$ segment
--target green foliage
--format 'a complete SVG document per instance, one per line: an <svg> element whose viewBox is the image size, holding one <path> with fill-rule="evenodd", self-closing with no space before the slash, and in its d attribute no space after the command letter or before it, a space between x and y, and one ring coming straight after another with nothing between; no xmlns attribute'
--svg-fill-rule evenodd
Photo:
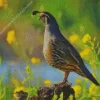
<svg viewBox="0 0 100 100"><path fill-rule="evenodd" d="M28 82L28 86L31 87L32 86L31 82L34 80L34 76L33 73L34 75L33 71L32 71L30 66L28 64L26 67L26 74L27 74L25 78L24 79L25 81L23 82Z"/></svg>
<svg viewBox="0 0 100 100"><path fill-rule="evenodd" d="M38 88L36 87L31 87L29 88L28 89L28 95L29 97L36 96L37 96L37 92Z"/></svg>
<svg viewBox="0 0 100 100"><path fill-rule="evenodd" d="M5 74L2 74L0 78L0 100L8 100L6 99L12 100L13 96L13 88L12 87L8 87L8 82L6 83L4 82Z"/></svg>
<svg viewBox="0 0 100 100"><path fill-rule="evenodd" d="M0 78L0 87L2 87L0 90L0 100L2 100L3 99L5 95L6 89L3 85L3 82L4 76L3 74Z"/></svg>
<svg viewBox="0 0 100 100"><path fill-rule="evenodd" d="M74 41L75 44L79 49L80 52L86 48L89 48L90 52L85 55L83 58L90 63L94 69L93 70L96 68L99 68L100 64L100 38L99 40L100 34L100 2L94 2L100 0L32 0L32 3L16 20L15 18L26 6L31 0L8 0L8 7L6 8L0 8L0 25L2 25L1 22L5 24L4 28L6 26L12 21L13 17L15 19L11 26L7 28L4 33L7 34L8 30L12 30L12 29L16 31L16 41L10 45L9 45L18 56L23 59L28 63L30 61L30 57L28 57L26 53L27 49L29 49L29 54L33 56L33 50L35 47L39 48L37 54L38 55L42 50L40 52L40 47L38 47L42 45L43 38L43 34L44 28L43 23L38 20L38 15L34 17L31 17L32 11L34 10L38 10L42 11L44 10L48 11L53 14L56 18L59 24L61 30L65 36L71 36L71 34L75 33L79 35L80 37L78 41ZM13 96L13 91L14 93L15 88L19 88L21 84L25 88L29 94L29 96L37 95L37 92L38 86L33 87L31 83L35 81L34 78L34 73L30 70L32 70L30 66L31 65L27 65L25 71L26 75L24 79L23 78L22 83L17 79L13 80L16 83L14 84L11 79L12 77L10 71L8 73L9 82L3 83L4 78L3 74L0 78L0 100L12 100ZM99 100L100 96L100 90L95 87L96 86L91 85L86 88L86 82L85 80L83 85L83 81L79 84L81 84L83 89L80 97L78 97L78 100ZM91 40L87 41L86 43L82 43L82 39L84 35L84 34L88 34L91 36ZM93 91L90 94L89 89L96 89L94 94L91 94ZM100 74L96 71L96 76L98 76L98 81L100 81L99 76L100 78ZM3 60L2 56L0 56L0 65L2 64L2 60ZM55 94L54 99L55 100L56 100L57 96ZM17 86L16 87L10 86L12 85L13 84ZM94 35L96 38L96 40L93 39ZM2 36L4 39L3 35L0 35L0 39ZM61 97L59 100L62 100L62 94ZM12 83L11 85L8 85L8 84ZM38 38L38 42L36 42L37 40ZM84 53L86 54L87 51Z"/></svg>
<svg viewBox="0 0 100 100"><path fill-rule="evenodd" d="M6 8L0 9L0 20L4 23L6 23L5 27L6 26L14 19L15 19L13 23L6 29L4 33L6 34L9 31L6 30L11 30L12 29L16 31L16 38L17 42L12 45L10 45L16 54L22 58L23 59L28 61L26 62L29 62L30 58L26 53L27 49L38 47L36 46L39 45L39 47L38 48L42 45L43 41L43 39L38 45L38 42L35 41L40 41L36 39L39 38L43 38L43 34L40 33L43 33L44 29L43 23L38 20L38 17L39 15L32 17L32 11L34 10L38 10L42 11L44 10L48 11L54 15L55 16L58 23L62 32L65 36L68 36L74 33L77 33L82 36L87 33L91 34L93 36L99 35L97 37L98 42L99 41L100 25L99 21L100 19L100 3L96 3L92 0L33 0L29 7L19 16L17 15L24 9L27 4L31 2L31 0L23 0L25 1L19 0L8 0L8 7ZM43 51L41 49L40 53ZM18 16L18 18L15 17ZM38 55L40 56L42 55ZM32 37L34 38L31 38ZM33 56L33 53L32 54Z"/></svg>

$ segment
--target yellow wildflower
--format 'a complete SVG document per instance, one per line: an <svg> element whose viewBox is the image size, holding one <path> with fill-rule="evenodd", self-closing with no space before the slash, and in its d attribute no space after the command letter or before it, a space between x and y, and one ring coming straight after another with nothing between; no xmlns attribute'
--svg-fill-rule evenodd
<svg viewBox="0 0 100 100"><path fill-rule="evenodd" d="M98 100L94 97L92 97L92 100Z"/></svg>
<svg viewBox="0 0 100 100"><path fill-rule="evenodd" d="M90 53L91 49L92 48L85 48L84 50L80 52L80 54L82 57L86 56Z"/></svg>
<svg viewBox="0 0 100 100"><path fill-rule="evenodd" d="M10 44L11 44L16 41L15 32L16 31L12 30L8 32L7 35L6 41Z"/></svg>
<svg viewBox="0 0 100 100"><path fill-rule="evenodd" d="M92 83L89 88L89 93L92 95L94 95L98 89L98 87L94 84Z"/></svg>
<svg viewBox="0 0 100 100"><path fill-rule="evenodd" d="M88 62L92 65L94 64L94 60L92 59Z"/></svg>
<svg viewBox="0 0 100 100"><path fill-rule="evenodd" d="M26 91L26 88L21 86L16 88L15 89L13 94L14 98L17 98L17 96L16 92L25 91Z"/></svg>
<svg viewBox="0 0 100 100"><path fill-rule="evenodd" d="M91 50L90 48L85 48L84 51L84 55L88 55Z"/></svg>
<svg viewBox="0 0 100 100"><path fill-rule="evenodd" d="M36 64L40 63L40 59L38 58L33 57L32 56L31 61L33 64Z"/></svg>
<svg viewBox="0 0 100 100"><path fill-rule="evenodd" d="M46 85L50 85L51 83L51 81L49 80L45 80L44 83Z"/></svg>
<svg viewBox="0 0 100 100"><path fill-rule="evenodd" d="M70 95L69 98L69 100L73 100L73 95Z"/></svg>
<svg viewBox="0 0 100 100"><path fill-rule="evenodd" d="M7 2L5 5L4 3L4 8L7 8L8 6Z"/></svg>
<svg viewBox="0 0 100 100"><path fill-rule="evenodd" d="M82 92L82 88L81 85L75 85L77 86L73 86L73 89L75 90L75 94L77 98L78 97L80 96Z"/></svg>
<svg viewBox="0 0 100 100"><path fill-rule="evenodd" d="M96 41L96 37L94 37L93 40Z"/></svg>
<svg viewBox="0 0 100 100"><path fill-rule="evenodd" d="M82 40L83 43L87 43L86 42L91 40L91 36L88 34L84 35L84 36Z"/></svg>
<svg viewBox="0 0 100 100"><path fill-rule="evenodd" d="M86 79L84 80L88 82L90 80L88 78L84 78Z"/></svg>
<svg viewBox="0 0 100 100"><path fill-rule="evenodd" d="M81 82L81 78L77 78L76 81L77 84L80 84Z"/></svg>
<svg viewBox="0 0 100 100"><path fill-rule="evenodd" d="M69 37L70 42L73 43L77 40L78 40L79 36L77 34L73 34L73 35Z"/></svg>
<svg viewBox="0 0 100 100"><path fill-rule="evenodd" d="M0 7L3 7L4 5L3 0L0 0Z"/></svg>
<svg viewBox="0 0 100 100"><path fill-rule="evenodd" d="M11 80L14 86L16 87L20 86L20 83L18 79L12 77Z"/></svg>
<svg viewBox="0 0 100 100"><path fill-rule="evenodd" d="M95 77L96 77L96 75L93 71L92 75Z"/></svg>

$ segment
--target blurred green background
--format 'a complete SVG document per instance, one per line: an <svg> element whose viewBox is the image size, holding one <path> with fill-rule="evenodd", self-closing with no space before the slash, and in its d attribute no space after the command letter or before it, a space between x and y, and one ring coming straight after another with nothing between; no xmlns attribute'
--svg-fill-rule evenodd
<svg viewBox="0 0 100 100"><path fill-rule="evenodd" d="M25 60L26 59L28 60L31 56L40 57L43 61L42 50L43 38L44 26L42 22L38 21L38 16L33 17L32 15L32 11L37 10L44 11L44 10L49 12L53 14L56 18L59 24L60 28L60 29L65 37L68 39L68 37L74 33L75 33L83 37L83 35L88 33L89 34L93 37L96 37L99 42L100 38L99 40L100 34L100 4L99 0L23 0L0 0L0 44L0 52L1 52L4 59L8 59L9 60L11 58L16 59L16 56L20 57ZM10 30L14 30L15 31L17 44L16 43L12 43L11 45L8 44L6 40L7 38L7 32L12 31Z"/></svg>
<svg viewBox="0 0 100 100"><path fill-rule="evenodd" d="M49 66L45 63L44 58L42 52L44 30L45 28L42 22L37 19L39 15L35 16L32 16L32 12L35 10L43 11L47 11L54 15L60 27L60 29L63 35L73 44L80 54L81 56L84 60L86 65L99 82L100 82L100 75L99 71L100 61L100 0L0 0L0 87L2 87L0 90L0 100L13 100L12 98L15 97L15 92L21 90L29 92L29 96L37 95L37 91L38 87L43 85L50 86L55 83L62 81L63 77L63 72L60 71ZM73 83L77 98L77 100L100 100L100 89L97 87L92 83L86 79L81 77L74 73L69 76L69 81ZM61 99L59 100L62 100L62 96Z"/></svg>

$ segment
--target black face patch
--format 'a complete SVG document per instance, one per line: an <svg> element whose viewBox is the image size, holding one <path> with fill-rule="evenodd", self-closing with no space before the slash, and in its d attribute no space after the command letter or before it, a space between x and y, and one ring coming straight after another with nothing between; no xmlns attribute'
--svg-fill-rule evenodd
<svg viewBox="0 0 100 100"><path fill-rule="evenodd" d="M49 17L44 14L40 14L40 15L39 19L43 21L45 23L49 24L50 22L50 18L47 18Z"/></svg>

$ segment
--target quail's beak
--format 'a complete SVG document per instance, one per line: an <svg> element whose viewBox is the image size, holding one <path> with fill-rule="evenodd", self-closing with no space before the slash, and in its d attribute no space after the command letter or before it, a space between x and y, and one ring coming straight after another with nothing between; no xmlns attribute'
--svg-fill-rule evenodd
<svg viewBox="0 0 100 100"><path fill-rule="evenodd" d="M45 24L45 17L41 17L41 15L38 19L44 22Z"/></svg>

